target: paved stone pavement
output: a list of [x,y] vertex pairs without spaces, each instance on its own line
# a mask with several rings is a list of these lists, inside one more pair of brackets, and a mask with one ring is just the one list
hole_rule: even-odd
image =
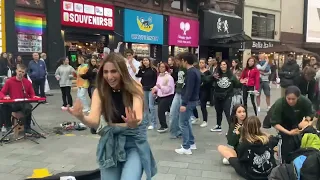
[[[37,122],[44,131],[48,133],[47,139],[39,139],[40,144],[35,144],[29,141],[22,141],[0,146],[0,180],[20,180],[32,175],[34,169],[47,168],[51,174],[63,172],[82,170],[92,170],[97,168],[95,157],[96,146],[98,142],[98,136],[92,135],[88,130],[65,135],[57,135],[53,134],[52,128],[57,126],[64,121],[77,121],[75,119],[60,110],[61,95],[57,90],[52,97],[48,97],[49,105],[41,105],[34,113]],[[155,131],[149,131],[148,136],[149,142],[158,165],[158,173],[152,180],[236,180],[240,179],[231,167],[222,165],[221,158],[216,149],[217,145],[226,143],[225,135],[227,124],[224,119],[223,126],[223,133],[213,133],[208,130],[215,124],[215,112],[212,108],[208,108],[209,112],[209,127],[200,129],[199,125],[194,125],[194,131],[196,142],[198,149],[193,151],[193,155],[188,156],[184,155],[179,155],[174,152],[174,148],[179,148],[182,140],[171,140],[168,133],[164,134],[159,134]],[[272,101],[274,102],[280,95],[280,89],[272,88]],[[262,120],[266,113],[266,107],[264,97],[262,100],[262,111],[260,116]],[[254,115],[252,109],[248,115]],[[201,117],[201,110],[199,114]],[[251,103],[249,102],[249,108]]]

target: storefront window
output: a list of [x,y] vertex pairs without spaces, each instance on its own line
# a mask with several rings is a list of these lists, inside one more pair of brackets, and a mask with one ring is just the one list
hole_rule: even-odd
[[[173,55],[175,56],[179,54],[180,53],[185,52],[189,52],[189,48],[187,47],[182,47],[174,46],[174,51]],[[172,54],[171,49],[172,49],[170,45],[169,48],[169,54],[171,55]]]
[[138,57],[150,57],[150,45],[146,44],[132,44],[132,49]]
[[275,15],[263,13],[256,12],[252,12],[252,37],[265,38],[270,39],[274,39],[275,27]]
[[43,52],[43,46],[42,48],[43,41],[43,37],[46,26],[46,19],[44,15],[38,14],[29,13],[21,12],[16,12],[15,17],[15,21],[17,34],[18,44],[18,52],[26,52],[30,53],[35,52]]
[[187,1],[186,4],[187,12],[193,13],[197,13],[198,6],[198,2],[196,1]]
[[173,0],[173,2],[171,4],[171,8],[181,10],[183,10],[183,0]]

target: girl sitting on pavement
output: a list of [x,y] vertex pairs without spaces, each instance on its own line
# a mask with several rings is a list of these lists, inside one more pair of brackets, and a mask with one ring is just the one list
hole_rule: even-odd
[[258,117],[254,116],[250,116],[244,121],[240,132],[238,127],[237,130],[240,134],[240,142],[236,149],[228,148],[220,146],[219,145],[218,150],[224,158],[228,159],[231,165],[239,175],[248,180],[267,180],[269,175],[272,170],[276,165],[273,148],[277,143],[273,143],[269,140],[269,136],[261,131],[261,123]]
[[[244,105],[240,104],[235,106],[234,107],[231,114],[231,122],[227,135],[227,139],[228,145],[232,147],[222,145],[218,146],[218,150],[222,155],[224,151],[228,151],[231,148],[235,149],[236,150],[238,145],[239,145],[240,134],[240,130],[239,130],[245,120],[247,116],[247,113]],[[229,163],[228,159],[224,158],[223,159],[223,164],[228,165]]]

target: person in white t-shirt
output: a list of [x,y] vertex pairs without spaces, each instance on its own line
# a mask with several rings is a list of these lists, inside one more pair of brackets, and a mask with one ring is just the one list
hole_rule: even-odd
[[133,57],[134,53],[132,49],[127,49],[125,52],[126,59],[127,61],[127,65],[130,76],[135,80],[140,82],[140,78],[137,78],[136,75],[137,74],[139,70],[139,66],[142,64]]

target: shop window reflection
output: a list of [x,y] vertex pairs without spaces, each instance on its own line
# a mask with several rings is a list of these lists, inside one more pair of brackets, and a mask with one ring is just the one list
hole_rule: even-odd
[[150,45],[148,44],[132,44],[132,50],[134,51],[135,55],[137,55],[139,57],[150,57]]
[[181,10],[182,12],[183,8],[183,0],[173,0],[173,2],[171,4],[171,8]]
[[270,39],[274,39],[275,27],[275,15],[257,12],[252,12],[252,37],[266,38]]
[[172,53],[172,46],[167,47],[169,48],[169,54],[175,56],[179,54],[180,53],[185,52],[189,52],[189,48],[188,47],[184,47],[174,46],[173,51]]

